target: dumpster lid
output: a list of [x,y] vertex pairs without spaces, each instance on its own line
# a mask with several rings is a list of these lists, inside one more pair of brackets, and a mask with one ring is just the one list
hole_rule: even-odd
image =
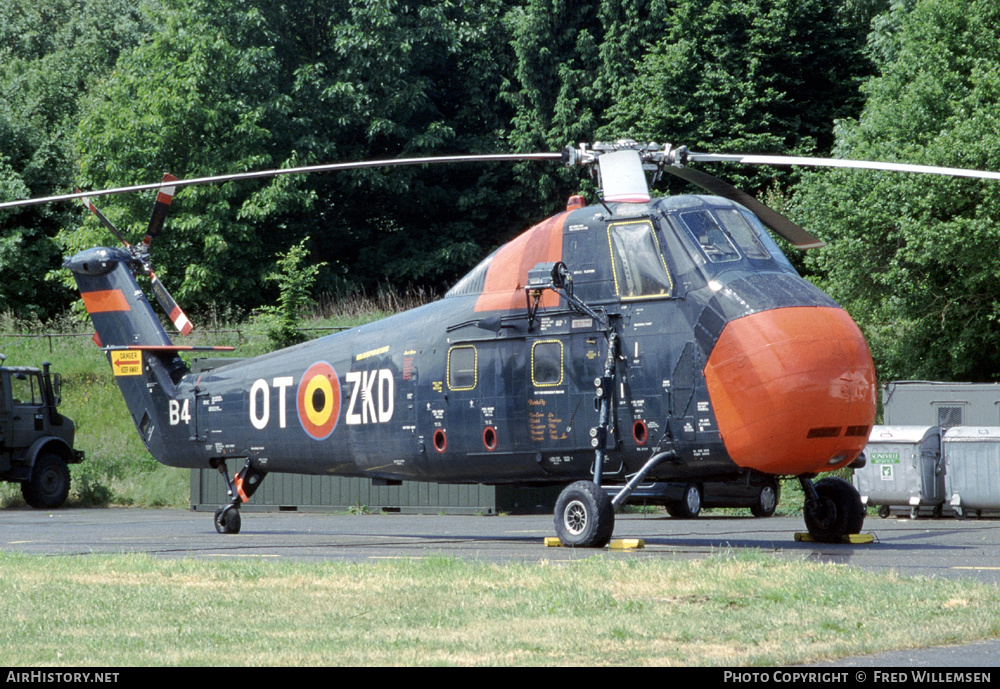
[[948,429],[944,435],[945,440],[958,441],[1000,441],[1000,427],[972,426],[956,426]]
[[[918,443],[928,438],[941,435],[941,429],[937,426],[925,426],[877,425],[872,428],[869,438],[869,444],[881,442],[891,442],[895,443],[906,442]],[[1000,434],[1000,427],[996,429]]]

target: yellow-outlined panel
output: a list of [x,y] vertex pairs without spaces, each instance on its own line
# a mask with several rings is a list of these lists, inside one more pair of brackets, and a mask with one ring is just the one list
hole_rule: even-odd
[[[662,254],[655,228],[649,219],[607,223],[607,234],[611,263],[616,294],[623,300],[633,300],[671,297],[674,291],[672,276]],[[614,243],[612,239],[612,228],[618,226],[626,226],[629,225],[648,225],[656,250],[656,254],[664,270],[667,280],[667,292],[634,296],[623,296],[619,281]]]
[[[448,352],[447,365],[447,375],[448,389],[453,391],[472,390],[476,388],[478,377],[478,351],[474,345],[457,345],[450,348]],[[452,353],[459,349],[471,349],[473,352],[472,386],[452,386],[453,379],[452,370]]]
[[[550,387],[562,385],[564,377],[564,346],[562,341],[558,340],[540,340],[532,343],[531,358],[531,377],[533,386],[538,387]],[[535,362],[535,350],[537,346],[543,344],[556,344],[559,348],[559,377],[557,381],[551,382],[537,382],[535,374],[536,369]]]

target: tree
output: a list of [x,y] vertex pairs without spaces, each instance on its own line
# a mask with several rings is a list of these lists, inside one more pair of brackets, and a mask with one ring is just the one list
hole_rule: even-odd
[[[840,2],[829,0],[680,0],[666,21],[663,36],[641,59],[635,80],[625,86],[609,112],[610,124],[602,131],[641,140],[666,141],[698,151],[808,155],[830,151],[834,120],[857,114],[862,102],[858,86],[871,69],[864,55],[864,34],[870,14],[855,6],[849,14]],[[759,194],[767,188],[776,171],[725,169],[720,176],[749,192]]]
[[[821,276],[820,284],[847,308],[867,334],[881,378],[909,378],[984,381],[1000,378],[1000,304],[1000,269],[996,248],[1000,243],[1000,183],[910,174],[830,171],[809,174],[797,190],[797,219],[825,239],[829,245],[809,259]],[[836,131],[836,156],[947,166],[1000,170],[1000,31],[1000,6],[989,0],[921,0],[894,4],[892,17],[882,27],[898,26],[898,31],[878,33],[881,73],[864,87],[868,99],[859,119],[842,122]]]
[[[0,199],[7,200],[65,192],[75,171],[72,138],[79,116],[79,102],[89,85],[100,80],[112,67],[120,53],[141,42],[153,24],[145,9],[156,6],[155,0],[136,3],[129,0],[7,0],[0,5],[0,139]],[[45,280],[46,274],[60,267],[60,251],[53,239],[60,228],[74,225],[79,213],[64,205],[0,212],[0,271],[5,276],[0,286],[0,309],[21,316],[49,317],[66,307],[72,294],[56,280]]]
[[[94,95],[75,135],[83,182],[94,187],[156,180],[165,169],[183,177],[348,160],[497,150],[505,112],[495,104],[506,54],[499,2],[421,2],[312,0],[289,5],[278,0],[164,0],[164,25],[152,40],[121,58],[116,71]],[[397,284],[447,282],[481,257],[483,246],[509,230],[509,222],[483,188],[505,178],[502,172],[484,169],[422,170],[416,168],[288,177],[184,189],[176,198],[169,223],[153,252],[159,275],[184,305],[193,308],[215,302],[254,307],[259,303],[272,258],[310,235],[312,255],[329,266],[317,281],[321,288],[375,284],[389,276]],[[148,214],[149,197],[107,199],[109,218],[123,223]],[[73,249],[93,243],[101,229],[92,224],[88,231],[62,237]]]
[[[514,149],[520,151],[553,151],[583,142],[593,143],[608,124],[608,111],[635,76],[635,64],[662,31],[662,26],[674,3],[663,0],[603,0],[599,3],[574,3],[561,0],[529,0],[524,6],[512,9],[507,19],[517,60],[511,80],[504,93],[504,99],[514,107],[515,113],[509,137]],[[579,171],[540,169],[536,166],[522,166],[519,178],[526,187],[538,190],[531,201],[553,211],[564,205],[567,194],[575,191],[581,184]],[[627,132],[610,131],[610,139],[622,138]]]

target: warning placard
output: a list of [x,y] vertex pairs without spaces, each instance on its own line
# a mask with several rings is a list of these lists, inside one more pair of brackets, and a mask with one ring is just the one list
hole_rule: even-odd
[[128,350],[124,351],[111,351],[111,361],[114,375],[119,376],[126,376],[141,375],[142,371],[142,352],[137,350]]

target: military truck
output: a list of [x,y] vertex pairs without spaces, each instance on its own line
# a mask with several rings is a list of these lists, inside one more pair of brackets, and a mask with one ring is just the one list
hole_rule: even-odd
[[69,464],[82,462],[85,453],[74,448],[75,426],[72,421],[58,412],[61,384],[60,375],[50,373],[50,364],[46,361],[41,369],[30,367],[4,366],[6,357],[0,353],[0,480],[20,483],[25,501],[34,508],[51,509],[60,507],[68,496],[70,485]]

